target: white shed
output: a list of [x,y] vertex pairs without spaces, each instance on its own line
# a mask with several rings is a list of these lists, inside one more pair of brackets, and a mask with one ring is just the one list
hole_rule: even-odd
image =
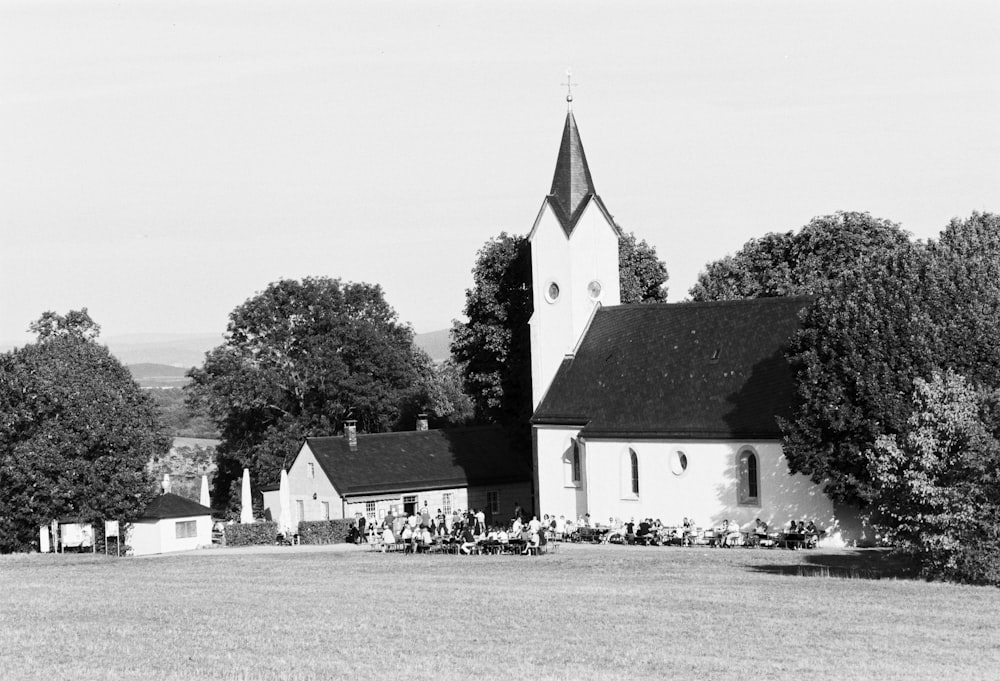
[[140,518],[134,522],[128,533],[127,543],[132,547],[132,554],[137,556],[189,550],[210,545],[212,541],[212,530],[211,509],[198,503],[171,493],[164,493],[156,498],[148,505]]

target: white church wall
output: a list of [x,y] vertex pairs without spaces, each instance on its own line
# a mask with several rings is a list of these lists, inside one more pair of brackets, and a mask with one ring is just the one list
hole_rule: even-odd
[[580,454],[580,481],[573,481],[572,440],[577,437],[579,431],[578,427],[545,427],[535,429],[535,444],[536,500],[535,509],[540,517],[545,514],[575,519],[587,511],[586,448],[582,448]]
[[[543,512],[576,518],[588,511],[593,521],[606,524],[610,518],[628,519],[650,517],[671,525],[679,525],[685,516],[705,528],[718,526],[725,518],[745,526],[759,516],[772,527],[781,527],[790,520],[815,520],[820,528],[833,527],[838,521],[838,514],[829,498],[805,476],[789,474],[780,443],[772,441],[587,441],[584,447],[582,488],[576,489],[562,484],[565,440],[572,431],[564,428],[545,427],[536,429],[538,449],[539,494]],[[758,502],[740,503],[740,454],[745,451],[756,454],[758,469]],[[635,452],[638,465],[639,495],[632,495],[630,450]],[[687,459],[686,469],[679,466],[680,452]]]

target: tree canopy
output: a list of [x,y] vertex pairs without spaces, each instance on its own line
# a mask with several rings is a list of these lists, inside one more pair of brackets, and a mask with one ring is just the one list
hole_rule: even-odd
[[170,439],[162,433],[153,403],[132,379],[127,369],[96,341],[99,329],[84,309],[63,315],[47,312],[30,328],[39,334],[39,341],[0,355],[0,551],[22,550],[37,540],[38,527],[55,519],[72,518],[85,522],[116,519],[128,522],[135,518],[155,492],[154,484],[147,472],[147,462],[169,450]]
[[215,504],[227,501],[245,466],[258,484],[276,482],[283,461],[302,437],[337,433],[346,420],[356,420],[360,432],[383,432],[397,423],[404,403],[425,388],[426,377],[432,374],[426,354],[414,347],[412,328],[398,322],[396,313],[386,301],[380,286],[321,277],[277,281],[232,311],[224,343],[207,354],[203,367],[192,370],[188,389],[193,404],[204,406],[220,430],[221,442],[217,452],[218,473],[215,479]]
[[[532,312],[531,268],[530,245],[526,236],[511,235],[504,232],[487,242],[478,252],[473,272],[474,286],[466,291],[465,322],[455,321],[452,328],[452,353],[462,368],[465,389],[473,401],[477,420],[505,425],[511,430],[513,444],[530,453],[530,433],[526,427],[532,414],[529,322]],[[655,249],[644,240],[638,242],[633,234],[624,234],[619,241],[621,299],[623,303],[662,302],[666,300],[667,271],[664,263],[657,258]]]

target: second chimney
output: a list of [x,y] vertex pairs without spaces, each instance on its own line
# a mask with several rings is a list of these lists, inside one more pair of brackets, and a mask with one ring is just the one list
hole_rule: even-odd
[[428,431],[428,416],[425,412],[417,415],[416,426],[416,431]]
[[357,451],[357,441],[356,420],[349,420],[344,422],[344,433],[349,445],[349,449],[352,451]]

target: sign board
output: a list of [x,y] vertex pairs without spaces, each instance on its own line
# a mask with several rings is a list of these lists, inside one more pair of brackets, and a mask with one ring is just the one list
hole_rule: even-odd
[[115,520],[109,520],[105,522],[105,538],[112,537],[119,537],[119,521]]

